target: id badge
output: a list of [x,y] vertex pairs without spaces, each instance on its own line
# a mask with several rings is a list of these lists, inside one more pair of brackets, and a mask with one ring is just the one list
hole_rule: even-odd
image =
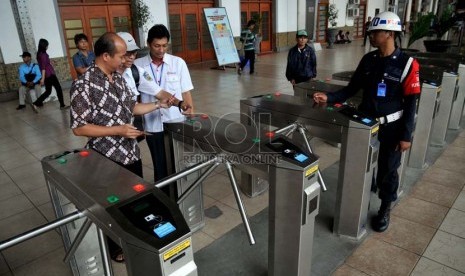
[[386,84],[384,83],[379,83],[378,86],[377,92],[377,96],[381,97],[385,97],[386,95]]

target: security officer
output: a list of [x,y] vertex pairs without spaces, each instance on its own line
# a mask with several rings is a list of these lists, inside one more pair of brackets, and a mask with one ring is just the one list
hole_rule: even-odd
[[351,97],[362,88],[363,95],[359,110],[369,116],[377,118],[380,123],[379,138],[380,144],[376,182],[379,189],[379,197],[381,201],[381,206],[377,215],[372,222],[373,230],[383,233],[389,226],[391,203],[397,200],[397,192],[399,181],[397,170],[400,165],[401,156],[402,152],[410,148],[416,107],[416,99],[420,92],[419,71],[419,63],[395,47],[395,36],[400,34],[402,25],[398,16],[391,12],[383,12],[374,17],[369,27],[371,46],[379,48],[365,55],[360,62],[348,85],[339,91],[327,94],[321,93],[314,93],[313,98],[316,103],[323,102],[342,102]]

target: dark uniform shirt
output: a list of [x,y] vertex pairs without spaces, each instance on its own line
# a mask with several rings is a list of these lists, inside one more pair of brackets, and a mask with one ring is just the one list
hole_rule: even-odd
[[[74,82],[70,91],[71,97],[71,128],[74,129],[88,124],[92,124],[102,126],[116,126],[120,125],[131,124],[132,116],[132,111],[136,103],[132,93],[119,73],[112,73],[113,84],[111,83],[106,75],[94,63],[87,71]],[[140,151],[136,139],[132,139],[119,136],[107,136],[103,137],[90,137],[87,146],[99,152],[112,160],[125,165],[131,164],[140,159]]]
[[[416,108],[416,96],[420,94],[419,66],[418,62],[401,51],[398,47],[389,57],[380,57],[377,50],[367,54],[363,57],[349,83],[346,87],[334,93],[328,93],[328,102],[342,102],[354,95],[361,89],[363,90],[362,102],[359,107],[360,111],[371,117],[379,118],[403,110],[402,118],[392,123],[380,126],[379,141],[397,143],[400,141],[411,141],[412,134],[414,126],[414,119]],[[378,95],[378,85],[383,82],[386,86],[385,97]]]
[[287,64],[286,71],[286,77],[289,81],[293,80],[315,78],[317,74],[316,65],[316,56],[314,50],[308,44],[302,49],[300,51],[297,45],[295,47],[291,48],[288,54]]

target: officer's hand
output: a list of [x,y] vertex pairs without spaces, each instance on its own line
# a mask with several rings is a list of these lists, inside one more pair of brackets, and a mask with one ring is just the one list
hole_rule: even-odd
[[316,103],[323,103],[327,101],[327,95],[325,93],[319,92],[317,92],[313,94],[313,99],[315,102]]
[[293,86],[295,85],[295,80],[293,79],[290,81]]
[[406,151],[407,150],[411,147],[411,142],[404,141],[400,141],[398,146],[397,149],[398,150],[402,152]]
[[117,131],[119,136],[130,138],[134,139],[144,134],[144,132],[137,129],[137,128],[130,124],[127,124],[123,125],[117,126],[118,130]]

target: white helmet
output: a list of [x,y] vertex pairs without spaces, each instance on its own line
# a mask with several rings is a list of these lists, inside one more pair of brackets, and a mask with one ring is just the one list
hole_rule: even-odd
[[372,20],[367,31],[382,30],[401,32],[402,30],[401,21],[399,17],[395,13],[391,12],[382,12],[375,16]]

